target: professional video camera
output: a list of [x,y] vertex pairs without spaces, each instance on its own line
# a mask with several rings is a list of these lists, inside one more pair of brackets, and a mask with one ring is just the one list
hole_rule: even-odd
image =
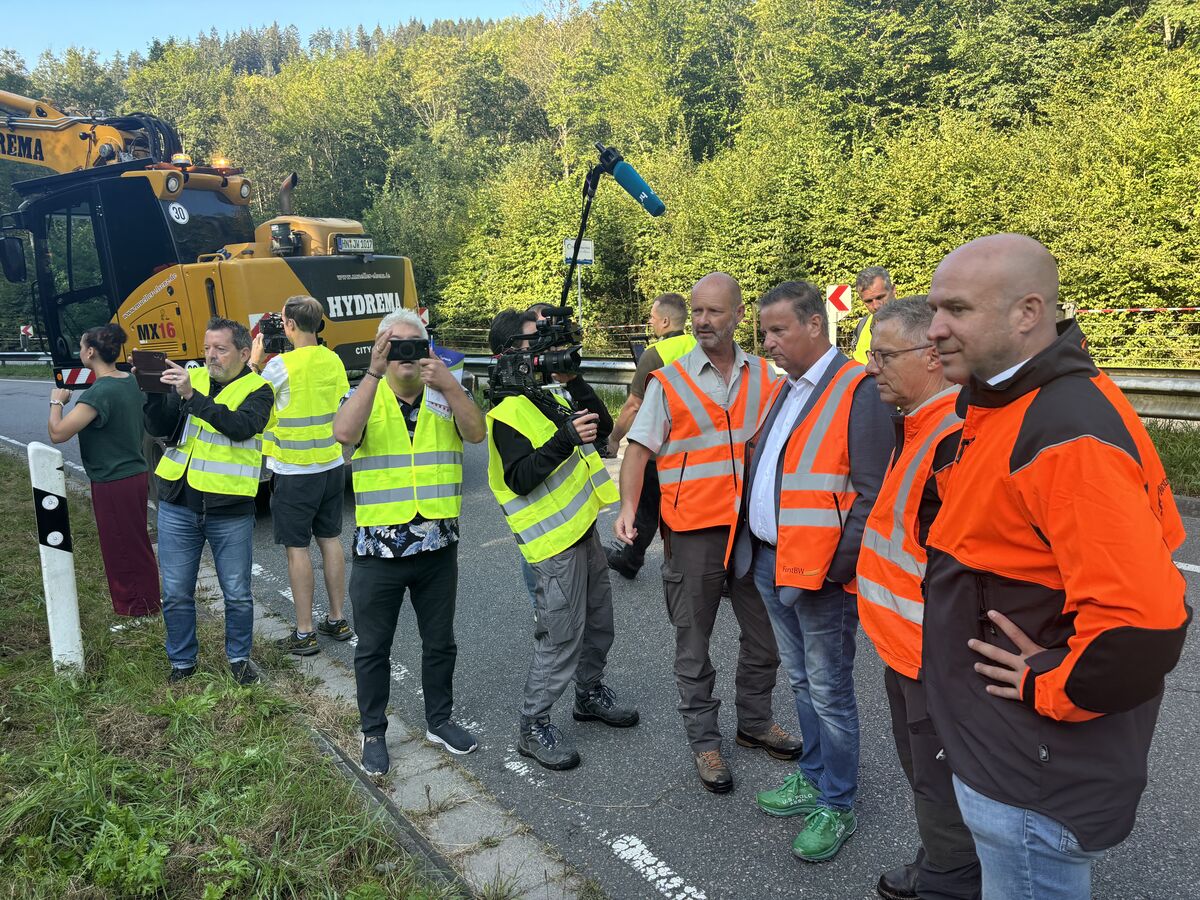
[[258,331],[264,338],[263,348],[267,354],[279,354],[293,349],[285,334],[281,313],[272,312],[263,315],[258,322]]
[[524,395],[540,405],[540,400],[547,397],[543,387],[553,374],[566,374],[578,372],[581,362],[582,328],[571,319],[572,311],[569,307],[549,307],[544,310],[544,318],[537,322],[537,332],[531,335],[516,335],[509,339],[509,345],[526,340],[529,345],[523,349],[508,347],[492,360],[488,370],[489,394],[492,403],[497,404],[506,396]]

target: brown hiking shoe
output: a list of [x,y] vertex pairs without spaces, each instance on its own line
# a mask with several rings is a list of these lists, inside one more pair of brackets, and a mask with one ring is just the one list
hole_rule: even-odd
[[797,758],[801,755],[803,747],[802,739],[792,736],[776,723],[772,723],[770,727],[765,731],[753,734],[741,730],[737,730],[736,741],[739,746],[755,749],[764,749],[771,757],[781,760],[792,760]]
[[731,791],[733,787],[733,780],[731,771],[718,750],[699,751],[695,756],[695,763],[700,780],[705,789],[714,793],[725,793]]

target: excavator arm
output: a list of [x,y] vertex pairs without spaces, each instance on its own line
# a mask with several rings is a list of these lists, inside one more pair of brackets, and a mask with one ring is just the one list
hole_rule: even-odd
[[0,159],[47,167],[58,173],[67,173],[107,164],[145,158],[151,162],[165,162],[182,149],[174,127],[158,118],[142,113],[111,117],[88,117],[68,115],[46,103],[0,90]]

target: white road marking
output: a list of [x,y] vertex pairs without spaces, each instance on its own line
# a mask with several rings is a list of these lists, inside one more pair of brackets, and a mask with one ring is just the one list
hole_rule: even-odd
[[1200,573],[1200,566],[1181,562],[1175,562],[1178,568],[1184,571],[1194,573]]
[[616,857],[628,864],[663,896],[675,900],[707,900],[706,894],[701,890],[693,886],[685,884],[682,878],[668,865],[652,854],[644,842],[635,835],[621,835],[609,842],[609,846]]
[[56,383],[51,380],[32,379],[20,378],[0,378],[0,382],[19,383],[29,385],[42,385],[46,384],[53,385]]
[[[28,446],[27,444],[0,434],[0,440],[13,445],[24,449]],[[64,465],[69,467],[78,472],[85,473],[84,468],[80,465],[64,458]]]

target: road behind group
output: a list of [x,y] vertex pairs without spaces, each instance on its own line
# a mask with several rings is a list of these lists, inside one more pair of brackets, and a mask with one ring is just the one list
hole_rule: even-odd
[[[917,845],[910,793],[893,751],[880,660],[860,634],[855,675],[863,738],[857,832],[834,861],[812,866],[790,856],[790,842],[801,823],[765,817],[753,804],[754,791],[777,786],[791,766],[734,745],[733,674],[738,630],[730,609],[722,608],[712,640],[725,749],[735,776],[735,791],[722,797],[705,793],[698,783],[678,713],[672,669],[674,635],[666,617],[658,571],[662,549],[656,541],[636,582],[613,575],[616,638],[605,679],[625,701],[638,705],[643,720],[636,728],[616,731],[570,719],[570,692],[555,706],[554,719],[577,744],[584,764],[567,773],[551,773],[516,754],[516,716],[531,646],[532,611],[522,582],[517,548],[486,485],[486,449],[468,445],[465,469],[457,617],[456,719],[479,736],[480,750],[457,760],[582,873],[595,877],[612,898],[812,898],[816,900],[868,900],[881,871],[909,860]],[[1200,661],[1194,627],[1180,664],[1170,676],[1152,752],[1150,778],[1133,835],[1098,864],[1094,886],[1096,897],[1192,900],[1200,883],[1200,809],[1193,799],[1200,742]],[[0,379],[0,435],[14,442],[47,441],[44,422],[51,383]],[[419,640],[410,606],[404,606],[393,654],[393,703],[402,720],[423,728]],[[255,597],[284,618],[292,618],[284,555],[272,542],[269,516],[261,515],[255,528]],[[775,693],[776,718],[790,731],[798,731],[789,689],[781,677]],[[1189,565],[1200,564],[1200,519],[1184,519],[1191,536],[1176,558]],[[322,641],[322,651],[351,666],[353,646]],[[1188,570],[1188,604],[1200,601],[1200,572]],[[605,543],[611,539],[612,510],[605,510],[597,526]],[[348,555],[354,504],[347,493],[344,539]],[[76,440],[62,447],[67,460],[80,462]],[[318,576],[317,606],[325,601]]]

